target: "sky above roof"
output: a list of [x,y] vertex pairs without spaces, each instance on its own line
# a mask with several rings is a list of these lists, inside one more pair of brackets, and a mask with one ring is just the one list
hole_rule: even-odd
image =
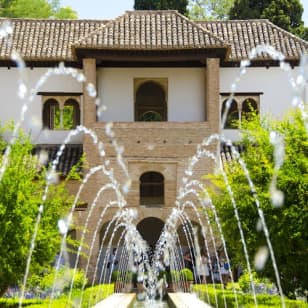
[[[122,14],[127,10],[133,10],[134,0],[112,0],[114,1],[106,0],[62,0],[61,3],[62,6],[69,6],[73,8],[77,12],[80,19],[112,19]],[[303,19],[306,26],[308,26],[308,0],[301,0],[302,5],[304,6],[304,10]]]

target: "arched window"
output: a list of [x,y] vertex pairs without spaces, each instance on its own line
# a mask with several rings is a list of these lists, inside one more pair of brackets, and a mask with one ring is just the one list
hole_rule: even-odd
[[164,204],[164,179],[163,175],[157,172],[147,172],[143,174],[142,174],[140,178],[140,205],[153,206],[153,207],[158,206],[160,206]]
[[79,105],[77,101],[73,99],[68,99],[65,103],[62,115],[63,117],[63,129],[72,129],[76,128],[76,126],[80,125],[80,109]]
[[49,129],[53,129],[66,130],[75,129],[77,125],[80,125],[80,109],[79,102],[73,98],[62,96],[58,96],[56,97],[49,98],[44,102],[43,109],[43,127]]
[[135,121],[167,121],[167,110],[166,97],[164,89],[157,83],[152,81],[148,81],[139,86],[136,92],[135,113]]
[[248,98],[244,100],[242,104],[242,110],[241,119],[244,119],[249,120],[251,114],[254,113],[258,113],[258,105],[256,101],[250,98]]
[[59,103],[54,99],[49,99],[44,103],[43,110],[43,127],[46,128],[51,129],[55,129],[59,128],[60,124],[60,112]]
[[[239,113],[237,103],[235,100],[232,100],[227,115],[226,121],[224,125],[224,128],[227,129],[237,128],[238,124],[237,122],[239,119]],[[225,100],[222,105],[221,118],[223,118],[223,116],[226,106],[227,100]]]

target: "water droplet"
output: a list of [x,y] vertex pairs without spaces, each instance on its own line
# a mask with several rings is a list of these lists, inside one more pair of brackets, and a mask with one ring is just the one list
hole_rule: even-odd
[[64,74],[65,72],[65,67],[64,62],[60,62],[58,68],[59,75],[60,74]]
[[19,85],[18,90],[18,94],[19,98],[24,99],[27,93],[27,87],[22,81]]
[[185,173],[187,176],[192,176],[193,172],[190,170],[186,170]]
[[51,170],[47,173],[46,180],[49,185],[56,184],[59,182],[59,178],[57,173],[55,172],[57,171]]
[[95,100],[95,105],[98,106],[100,105],[100,100],[101,99],[97,98]]
[[86,81],[86,79],[84,75],[85,74],[79,73],[78,73],[76,77],[77,81],[81,83],[85,81]]
[[9,35],[13,33],[13,28],[11,22],[7,21],[3,21],[5,22],[2,22],[0,29],[0,38],[7,37],[5,36]]
[[260,232],[260,230],[261,232],[263,228],[262,227],[262,223],[260,219],[258,219],[256,226],[256,230]]
[[233,83],[231,85],[231,91],[232,93],[236,91],[236,85],[237,84]]
[[292,101],[292,105],[295,107],[299,106],[301,104],[301,100],[298,96],[294,96],[296,97],[293,97]]
[[126,195],[128,193],[131,187],[131,182],[132,184],[131,179],[130,179],[126,181],[123,186],[123,191]]
[[96,97],[97,93],[95,87],[92,83],[88,83],[86,87],[86,89],[88,93],[89,96],[92,97]]
[[119,146],[117,149],[117,153],[121,155],[122,155],[124,151],[124,147],[123,146]]
[[242,60],[240,65],[241,67],[245,67],[249,66],[251,62],[250,61],[246,59],[247,60]]
[[61,235],[67,234],[69,227],[67,223],[64,219],[60,219],[58,222],[58,228]]
[[261,246],[255,256],[254,263],[256,270],[261,270],[263,269],[268,258],[269,252],[267,247],[266,246]]
[[153,144],[149,144],[147,147],[148,150],[154,150],[155,146]]
[[39,153],[38,157],[39,161],[39,162],[41,165],[45,165],[48,161],[48,152],[44,150],[41,150]]
[[24,113],[28,110],[28,106],[27,105],[23,105],[22,109],[22,113]]
[[110,136],[113,126],[113,123],[112,122],[108,122],[105,126],[105,131],[108,136]]
[[300,84],[304,84],[305,82],[304,76],[303,75],[299,75],[296,80],[296,83],[300,85]]
[[284,196],[283,192],[279,190],[274,190],[276,191],[272,192],[271,196],[271,200],[274,207],[281,207],[283,205],[284,201]]

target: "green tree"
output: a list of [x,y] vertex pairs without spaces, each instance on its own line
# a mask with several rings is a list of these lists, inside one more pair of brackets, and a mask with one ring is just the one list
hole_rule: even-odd
[[[295,288],[308,289],[308,236],[307,232],[308,218],[308,207],[307,203],[308,197],[308,161],[307,156],[308,150],[307,133],[302,118],[298,112],[281,121],[260,120],[256,117],[253,121],[243,123],[243,142],[245,150],[243,157],[255,186],[257,196],[265,216],[279,271],[284,292],[290,296],[294,295]],[[267,244],[263,232],[257,232],[259,220],[255,202],[243,171],[237,161],[224,165],[235,198],[248,249],[250,260],[254,260],[254,256],[260,247]],[[211,176],[212,180],[216,187],[212,192],[214,203],[219,214],[229,251],[234,263],[246,263],[243,259],[243,250],[233,208],[222,177],[216,176]],[[285,159],[278,173],[277,186],[284,194],[284,204],[280,208],[272,205],[269,189],[274,172],[274,160],[273,149],[269,135],[270,131],[275,131],[284,136],[285,150]],[[269,259],[261,274],[275,282],[275,277],[271,261]]]
[[191,19],[198,20],[207,20],[211,19],[216,20],[223,20],[228,19],[230,9],[233,6],[234,0],[190,0],[188,11],[189,11],[189,16]]
[[[0,245],[1,249],[0,254],[0,296],[4,293],[8,286],[20,283],[25,271],[26,261],[39,207],[42,203],[42,198],[46,183],[46,173],[36,157],[31,154],[32,146],[28,138],[24,134],[20,133],[16,141],[12,146],[7,167],[0,183]],[[44,206],[44,210],[38,232],[36,244],[31,263],[31,273],[39,273],[43,269],[48,267],[54,259],[57,252],[60,246],[60,237],[57,226],[57,221],[67,213],[68,207],[71,202],[71,198],[66,190],[65,181],[55,185],[51,185]],[[7,146],[2,137],[0,137],[0,150],[2,154]],[[2,135],[8,131],[1,129],[0,134]],[[0,162],[1,167],[4,159],[1,155]]]
[[135,0],[134,7],[135,10],[177,10],[182,14],[187,14],[187,10],[188,0]]
[[55,1],[41,0],[0,0],[0,17],[17,18],[46,18],[69,19],[77,19],[77,14],[74,10],[69,7],[61,7],[58,0],[53,0]]
[[270,4],[271,0],[256,1],[250,0],[235,0],[233,5],[230,10],[229,15],[230,19],[256,19],[261,18],[262,13],[264,9],[265,8]]
[[305,29],[303,21],[302,22],[303,7],[299,0],[265,0],[261,1],[245,0],[235,0],[233,5],[230,10],[229,15],[230,19],[259,19],[261,18],[268,19],[275,24],[280,27],[284,29],[305,39],[307,29]]

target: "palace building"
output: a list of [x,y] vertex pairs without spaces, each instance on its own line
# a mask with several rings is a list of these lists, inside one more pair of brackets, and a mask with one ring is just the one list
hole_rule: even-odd
[[[280,69],[278,61],[263,53],[251,59],[251,64],[234,89],[234,83],[240,75],[241,61],[248,59],[250,51],[258,45],[270,45],[285,56],[285,61],[291,65],[291,74],[297,75],[301,56],[308,51],[308,43],[266,20],[192,21],[175,11],[129,11],[113,20],[71,20],[11,19],[12,32],[8,37],[0,39],[1,123],[11,120],[18,121],[22,103],[18,96],[18,82],[21,73],[29,89],[36,89],[33,98],[21,127],[30,135],[37,151],[44,149],[49,153],[49,162],[54,158],[59,147],[70,132],[80,124],[92,130],[104,145],[104,150],[115,177],[122,185],[128,179],[118,162],[113,139],[106,131],[106,123],[112,122],[116,143],[123,148],[123,160],[131,181],[131,188],[126,196],[126,207],[138,209],[137,228],[149,244],[155,245],[165,220],[174,206],[190,157],[194,155],[197,146],[203,139],[220,132],[221,116],[230,93],[235,91],[223,132],[225,136],[233,141],[239,141],[239,130],[231,125],[231,120],[239,119],[252,109],[261,114],[268,114],[278,118],[284,115],[287,110],[292,108],[292,94],[288,75]],[[95,230],[99,230],[94,246],[91,264],[94,266],[105,229],[119,207],[112,202],[117,199],[114,190],[106,190],[98,199],[87,226],[86,240],[89,246]],[[56,168],[64,177],[84,153],[88,164],[87,170],[102,163],[102,158],[91,137],[85,134],[76,134],[69,141]],[[80,199],[74,213],[74,224],[83,227],[100,187],[110,180],[103,173],[95,173],[88,180],[80,194]],[[50,68],[57,67],[62,62],[67,67],[73,67],[86,76],[86,83],[80,82],[68,74],[51,76],[47,82],[35,88],[38,80]],[[196,164],[193,176],[197,179],[213,171],[214,161],[204,159]],[[215,141],[208,150],[220,153],[221,159],[230,159],[229,146]],[[10,58],[14,49],[23,57],[26,68],[21,72]],[[99,101],[87,91],[88,82],[94,85]],[[80,186],[72,181],[70,188],[75,194]],[[101,212],[111,201],[110,207],[100,222]],[[77,239],[81,237],[81,227],[73,231]],[[3,26],[8,22],[2,19]]]

